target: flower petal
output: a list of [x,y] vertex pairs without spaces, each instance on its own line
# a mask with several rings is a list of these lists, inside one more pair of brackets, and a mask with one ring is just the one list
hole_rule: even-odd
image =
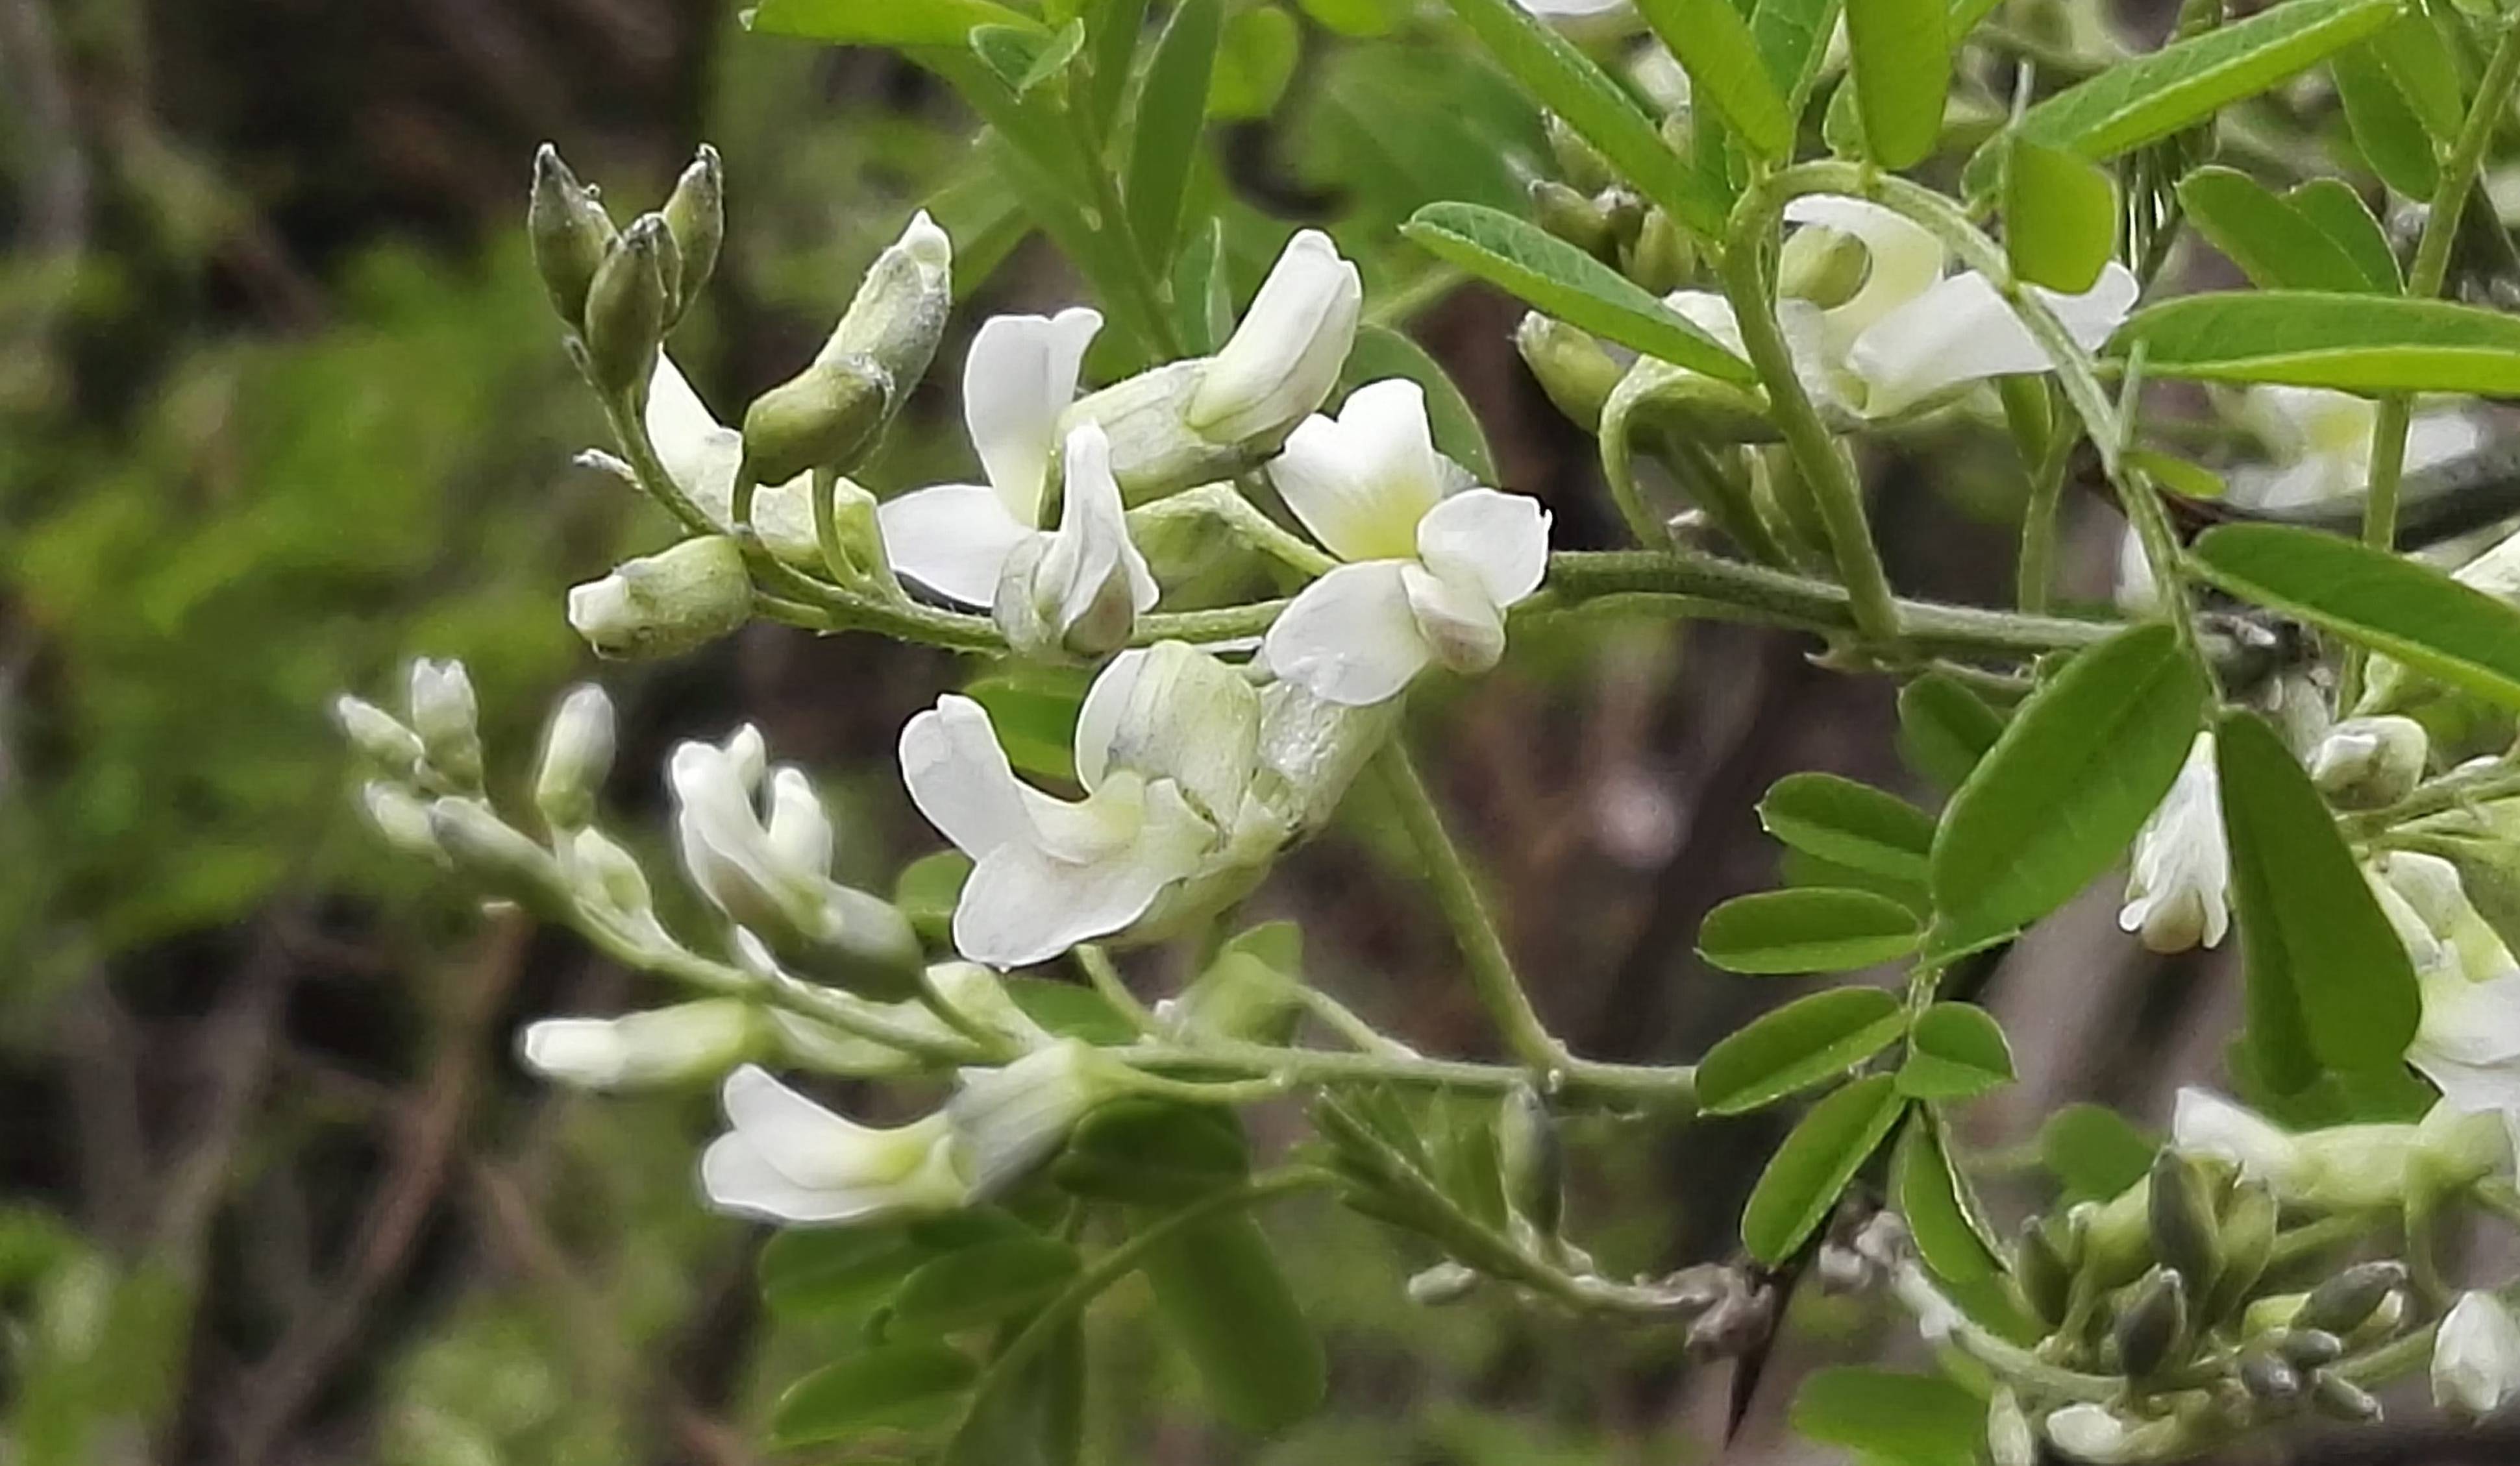
[[1027,794],[1043,798],[1017,781],[984,707],[968,698],[949,693],[906,724],[899,741],[899,757],[907,789],[922,814],[945,836],[973,860],[983,860],[1004,846],[1032,844],[1037,837]]
[[1103,322],[1091,308],[1071,307],[1053,317],[1014,315],[991,317],[974,334],[966,360],[964,390],[967,426],[989,482],[1000,497],[1009,515],[1027,529],[1038,527],[1039,505],[1057,442],[1056,422],[1074,399],[1084,352]]
[[1125,573],[1134,609],[1142,613],[1155,605],[1160,594],[1147,561],[1129,535],[1121,492],[1111,472],[1108,441],[1101,424],[1088,422],[1071,431],[1064,444],[1065,466],[1060,520],[1038,567],[1036,586],[1057,587],[1056,623],[1062,633],[1089,614],[1114,571]]
[[[1864,412],[1872,418],[1896,414],[1951,386],[1987,378],[2053,370],[2048,356],[1986,277],[1970,270],[1950,277],[1877,323],[1856,340],[1849,354],[1850,365],[1868,386]],[[2112,262],[2091,291],[2068,296],[2031,287],[2051,307],[2070,336],[2088,351],[2104,342],[2132,308],[2140,288],[2131,273]]]
[[2179,1149],[2219,1156],[2236,1163],[2245,1175],[2270,1179],[2289,1175],[2295,1166],[2297,1149],[2294,1137],[2268,1119],[2209,1090],[2192,1087],[2180,1088],[2176,1096],[2171,1140]]
[[1551,514],[1534,497],[1480,487],[1454,494],[1435,506],[1418,523],[1416,536],[1417,555],[1427,567],[1446,580],[1478,586],[1499,608],[1512,605],[1534,593],[1547,572]]
[[1269,466],[1270,477],[1298,518],[1331,553],[1351,561],[1409,556],[1414,553],[1417,522],[1441,500],[1445,487],[1444,466],[1433,446],[1422,387],[1407,378],[1388,378],[1364,385],[1349,395],[1335,420],[1318,415],[1300,423]]
[[1352,343],[1361,306],[1361,282],[1355,266],[1339,255],[1326,234],[1304,229],[1288,242],[1224,347],[1207,363],[1185,416],[1192,428],[1213,442],[1273,438],[1317,409],[1334,384]]
[[2086,351],[2097,351],[2131,314],[2142,289],[2139,282],[2130,269],[2113,260],[2107,263],[2095,285],[2088,290],[2073,295],[2031,285],[2027,289],[2048,305],[2072,339]]
[[786,1086],[755,1065],[744,1065],[728,1075],[721,1096],[731,1127],[765,1164],[796,1185],[817,1189],[887,1184],[917,1171],[926,1143],[918,1125],[891,1131],[866,1127],[839,1116]]
[[1850,298],[1822,312],[1825,348],[1832,357],[1844,356],[1859,336],[1885,317],[1919,297],[1942,278],[1947,251],[1933,235],[1897,212],[1863,200],[1835,195],[1808,195],[1789,200],[1782,215],[1787,222],[1823,227],[1854,237],[1866,246],[1868,258],[1864,282]]
[[1007,558],[1034,530],[1012,515],[1000,496],[986,486],[943,485],[918,490],[878,505],[878,522],[887,555],[898,573],[962,605],[991,606]]
[[742,456],[741,432],[718,422],[666,355],[659,352],[652,373],[643,421],[665,472],[715,523],[726,525],[731,510],[732,487]]
[[1302,591],[1278,618],[1264,641],[1262,657],[1276,674],[1328,701],[1353,707],[1382,702],[1400,692],[1432,656],[1409,602],[1400,560],[1378,560],[1336,568]]
[[1242,673],[1206,652],[1177,641],[1122,653],[1098,676],[1083,700],[1073,742],[1078,778],[1088,789],[1099,789],[1108,769],[1119,766],[1148,778],[1172,778],[1221,825],[1231,822],[1248,789],[1258,756],[1260,698]]
[[1010,843],[978,862],[966,885],[952,924],[956,948],[965,957],[1007,969],[1046,961],[1081,942],[1121,931],[1147,912],[1166,886],[1192,873],[1213,831],[1184,805],[1168,781],[1148,790],[1146,814],[1133,838],[1100,859],[1083,862],[1064,861],[1035,846]]

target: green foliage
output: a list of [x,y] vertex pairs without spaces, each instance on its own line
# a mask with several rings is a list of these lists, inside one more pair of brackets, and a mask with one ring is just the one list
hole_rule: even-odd
[[1754,1110],[1856,1067],[1896,1041],[1908,1029],[1908,1016],[1893,995],[1875,988],[1846,988],[1811,995],[1786,1003],[1727,1036],[1708,1051],[1697,1068],[1697,1092],[1700,1105],[1714,1115]]
[[1857,1173],[1896,1127],[1908,1104],[1889,1076],[1876,1074],[1858,1079],[1830,1093],[1808,1112],[1771,1157],[1745,1206],[1741,1222],[1742,1245],[1754,1257],[1773,1266],[1785,1262],[1820,1225]]
[[1736,897],[1714,909],[1699,929],[1698,950],[1711,962],[1730,971],[1760,974],[1797,974],[1852,970],[1895,959],[1915,950],[1920,933],[1913,912],[1894,900],[1863,890],[1807,887]]

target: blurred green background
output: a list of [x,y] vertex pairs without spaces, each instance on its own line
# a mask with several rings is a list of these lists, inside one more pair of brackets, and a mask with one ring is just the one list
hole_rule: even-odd
[[[895,57],[745,37],[730,8],[698,0],[0,0],[0,1462],[752,1463],[768,1398],[830,1341],[763,1312],[750,1277],[759,1231],[700,1211],[690,1172],[713,1113],[706,1093],[588,1101],[530,1084],[510,1055],[517,1025],[544,1012],[610,1012],[657,998],[563,935],[478,911],[426,867],[388,856],[356,819],[326,702],[342,688],[384,696],[410,655],[463,656],[480,686],[496,778],[518,779],[549,698],[595,668],[562,619],[562,589],[666,538],[662,520],[569,457],[600,431],[525,258],[519,230],[530,151],[550,138],[623,209],[648,206],[703,138],[728,160],[728,254],[676,354],[722,417],[810,354],[868,260],[924,203],[956,231],[969,301],[870,482],[887,490],[968,473],[952,381],[980,316],[1075,299],[1075,279],[994,193],[950,93]],[[1708,907],[1772,877],[1750,804],[1782,772],[1822,767],[1897,784],[1886,686],[1814,670],[1799,640],[1733,628],[1642,626],[1526,639],[1499,675],[1418,699],[1438,789],[1504,894],[1508,929],[1556,1028],[1603,1058],[1686,1058],[1780,993],[1705,972],[1688,942]],[[1260,1444],[1218,1430],[1129,1289],[1096,1314],[1092,1459],[1107,1462],[1640,1463],[1713,1459],[1739,1410],[1738,1460],[1805,1458],[1777,1424],[1793,1374],[1887,1338],[1857,1304],[1805,1298],[1765,1379],[1688,1367],[1676,1333],[1619,1332],[1482,1301],[1430,1312],[1402,1299],[1417,1255],[1324,1206],[1272,1221],[1334,1358],[1331,1408],[1294,1438]],[[1536,117],[1405,0],[1251,1],[1265,43],[1248,104],[1212,134],[1246,288],[1287,228],[1325,224],[1479,408],[1508,484],[1551,502],[1563,546],[1611,542],[1588,440],[1552,411],[1511,352],[1508,302],[1440,286],[1392,226],[1438,197],[1516,206],[1541,155]],[[900,722],[960,673],[942,654],[762,626],[675,663],[601,668],[626,719],[611,799],[653,831],[663,750],[752,718],[845,809],[843,865],[875,879],[935,844],[901,798],[888,757]],[[1983,1120],[1989,1139],[2019,1138],[2060,1095],[2092,1092],[2157,1115],[2167,1078],[2194,1070],[2192,977],[2101,943],[2106,903],[2071,915],[2045,971],[1997,979],[2031,1079]],[[1287,864],[1253,909],[1305,921],[1313,977],[1427,1051],[1484,1052],[1491,1043],[1412,886],[1370,842],[1333,834]],[[1773,1120],[1578,1129],[1575,1226],[1607,1264],[1648,1269],[1723,1255]],[[1999,597],[2012,531],[1955,448],[1892,449],[1880,520],[1895,575],[1921,595]],[[2097,523],[2078,540],[2082,581],[2100,587],[2111,546]]]

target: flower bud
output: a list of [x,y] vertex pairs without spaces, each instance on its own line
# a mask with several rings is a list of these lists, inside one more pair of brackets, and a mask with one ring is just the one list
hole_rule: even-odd
[[1304,1008],[1300,996],[1300,929],[1290,922],[1270,922],[1234,937],[1181,994],[1158,1007],[1169,1028],[1187,1035],[1274,1044],[1289,1043]]
[[1532,215],[1544,230],[1589,253],[1599,255],[1613,245],[1611,217],[1592,199],[1553,179],[1533,179],[1528,188]]
[[1047,1161],[1063,1143],[1076,1123],[1097,1105],[1130,1092],[1132,1075],[1125,1065],[1073,1038],[1037,1050],[1002,1067],[963,1069],[959,1088],[945,1111],[962,1145],[973,1197],[984,1201],[1002,1195]]
[[385,780],[371,780],[361,790],[362,807],[373,825],[390,846],[401,852],[445,863],[448,858],[433,834],[427,805],[403,785]]
[[590,684],[573,689],[561,702],[546,733],[533,796],[538,810],[555,829],[573,829],[586,823],[593,816],[597,794],[610,768],[615,750],[614,711],[607,693],[598,686]]
[[2300,1371],[2294,1364],[2272,1354],[2253,1351],[2241,1356],[2236,1373],[2243,1388],[2257,1400],[2279,1411],[2287,1410],[2299,1402],[2305,1385]]
[[1570,421],[1590,431],[1598,429],[1605,404],[1625,374],[1625,368],[1588,333],[1536,311],[1527,313],[1515,331],[1515,344],[1518,352],[1551,400]]
[[2102,1404],[2080,1402],[2058,1408],[2047,1416],[2044,1425],[2048,1441],[2069,1459],[2098,1466],[2129,1466],[2133,1463],[2174,1459],[2186,1448],[2185,1433],[2179,1417],[2130,1422]]
[[643,867],[627,850],[598,829],[587,827],[576,829],[561,847],[562,865],[573,894],[582,902],[595,904],[625,916],[652,915],[653,896]]
[[2011,1274],[2027,1311],[2050,1327],[2059,1323],[2066,1317],[2073,1287],[2074,1271],[2052,1244],[2038,1218],[2026,1219],[2017,1234],[2012,1257]]
[[815,360],[820,364],[858,361],[875,366],[894,395],[887,409],[898,410],[900,397],[925,376],[942,336],[952,301],[952,242],[923,210],[916,214],[893,244],[887,246],[869,269],[849,306]]
[[2331,1277],[2313,1290],[2293,1318],[2298,1327],[2339,1334],[2349,1334],[2372,1315],[2390,1294],[2405,1284],[2408,1274],[2404,1263],[2382,1260],[2356,1265]]
[[1463,1300],[1475,1290],[1481,1279],[1476,1271],[1457,1262],[1446,1261],[1432,1266],[1413,1275],[1407,1280],[1406,1293],[1411,1302],[1421,1307],[1442,1307]]
[[1618,177],[1605,158],[1578,132],[1553,111],[1544,115],[1547,144],[1559,171],[1571,187],[1588,195],[1615,185]]
[[335,721],[354,749],[379,770],[398,777],[410,777],[423,758],[423,743],[419,735],[380,707],[356,696],[343,694],[336,698],[333,707]]
[[428,765],[461,788],[478,787],[483,770],[477,725],[477,701],[467,672],[461,661],[416,659],[410,670],[410,715]]
[[534,264],[561,318],[574,331],[582,329],[590,288],[618,233],[594,191],[581,183],[550,143],[537,150],[527,215],[528,236]]
[[1869,268],[1869,253],[1856,236],[1825,226],[1814,224],[1801,227],[1785,240],[1778,253],[1777,293],[1805,300],[1824,310],[1841,305],[1854,297],[1864,284]]
[[2439,1326],[2431,1362],[2431,1387],[2437,1406],[2473,1422],[2496,1412],[2520,1390],[2520,1325],[2506,1306],[2492,1293],[2469,1292],[2461,1296]]
[[2135,1380],[2150,1377],[2172,1362],[2185,1336],[2187,1321],[2186,1290],[2181,1275],[2176,1269],[2156,1268],[2121,1311],[2114,1333],[2121,1371]]
[[2201,1286],[2212,1279],[2220,1266],[2218,1226],[2211,1183],[2195,1160],[2171,1148],[2164,1148],[2157,1156],[2151,1169],[2147,1202],[2155,1255],[2183,1277],[2198,1279]]
[[590,375],[597,388],[608,395],[644,400],[668,318],[668,271],[679,271],[671,256],[675,244],[662,217],[652,213],[642,216],[612,242],[587,291],[583,336]]
[[568,620],[599,654],[609,657],[668,656],[694,649],[742,627],[751,614],[752,585],[741,551],[734,540],[720,535],[688,539],[656,555],[628,560],[603,579],[573,587],[568,596]]
[[758,1015],[749,1003],[738,999],[710,999],[614,1018],[559,1018],[529,1023],[519,1038],[519,1055],[524,1065],[545,1079],[569,1087],[597,1090],[620,1090],[715,1080],[748,1057],[764,1036]]
[[2029,1421],[2012,1390],[1999,1385],[1990,1400],[1987,1427],[1987,1453],[1992,1466],[2037,1466],[2038,1446]]
[[2323,1370],[2312,1377],[2311,1400],[2314,1407],[2321,1413],[2341,1421],[2358,1424],[2378,1421],[2383,1413],[2380,1401],[2366,1391],[2336,1373]]
[[[2344,1343],[2337,1335],[2318,1329],[2287,1326],[2273,1336],[2273,1347],[2286,1361],[2301,1370],[2314,1370],[2336,1360],[2344,1353]],[[2301,1299],[2293,1300],[2293,1314],[2297,1317]]]
[[2333,726],[2313,748],[2307,762],[2315,785],[2335,804],[2346,809],[2372,809],[2395,803],[2411,793],[2422,777],[2429,750],[2428,736],[2420,724],[2403,715],[2349,719]]
[[781,484],[814,467],[843,472],[856,466],[887,419],[895,384],[876,364],[859,357],[829,362],[817,361],[793,378],[762,394],[748,406],[743,422],[744,472],[758,483]]
[[1650,293],[1664,294],[1687,284],[1696,272],[1696,248],[1689,235],[1658,206],[1645,212],[1636,237],[1626,251],[1625,273]]
[[557,864],[547,852],[499,819],[487,804],[471,798],[447,795],[428,805],[430,834],[459,869],[498,894],[521,900],[543,898],[559,882]]
[[1528,1085],[1516,1084],[1501,1103],[1497,1132],[1501,1179],[1509,1210],[1529,1222],[1540,1237],[1554,1238],[1563,1217],[1564,1152],[1553,1120],[1538,1094]]
[[1357,268],[1339,255],[1327,235],[1307,229],[1290,240],[1223,349],[1203,364],[1183,420],[1192,430],[1212,442],[1276,444],[1323,403],[1336,380],[1352,343],[1363,296]]
[[2220,1222],[2221,1263],[2199,1314],[2199,1323],[2210,1326],[2237,1313],[2264,1275],[2271,1259],[2277,1230],[2278,1208],[2271,1189],[2259,1181],[2243,1181],[2236,1187]]
[[675,244],[679,266],[677,287],[668,317],[678,320],[705,287],[713,272],[725,232],[722,165],[715,148],[701,144],[693,162],[684,170],[661,212]]

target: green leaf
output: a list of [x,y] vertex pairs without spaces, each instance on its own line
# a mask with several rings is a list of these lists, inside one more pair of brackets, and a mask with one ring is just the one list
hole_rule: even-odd
[[2063,1184],[2066,1201],[2106,1201],[2119,1195],[2148,1173],[2159,1144],[2110,1108],[2092,1103],[2074,1103],[2053,1114],[2042,1127],[2037,1140],[2042,1164]]
[[1167,1332],[1195,1367],[1210,1404],[1225,1422],[1254,1434],[1270,1435],[1295,1424],[1318,1409],[1327,1393],[1327,1361],[1321,1343],[1303,1314],[1263,1234],[1249,1215],[1237,1213],[1197,1223],[1154,1246],[1141,1263]]
[[1911,911],[1920,923],[1930,922],[1932,911],[1930,893],[1921,877],[1904,878],[1846,866],[1788,846],[1778,860],[1779,880],[1787,887],[1852,889],[1884,897]]
[[894,1335],[943,1334],[957,1332],[1033,1311],[1062,1291],[1080,1270],[1077,1254],[1069,1244],[1049,1237],[1027,1236],[964,1248],[924,1264],[907,1277],[891,1300],[889,1321]]
[[1857,1079],[1819,1101],[1792,1131],[1769,1162],[1746,1204],[1740,1227],[1743,1246],[1755,1259],[1773,1266],[1782,1264],[1825,1219],[1850,1180],[1896,1125],[1908,1103],[1886,1074]]
[[1263,118],[1274,111],[1292,77],[1299,52],[1298,26],[1292,16],[1277,6],[1263,5],[1237,13],[1224,26],[1213,79],[1206,106],[1209,116],[1227,121]]
[[1799,888],[1752,894],[1727,901],[1709,912],[1699,931],[1698,951],[1711,964],[1734,972],[1758,974],[1799,974],[1851,970],[1893,960],[1913,951],[1919,938],[1916,918],[1905,906],[1868,891]]
[[2247,971],[2248,1042],[2262,1078],[2282,1091],[2298,1090],[2315,1082],[2320,1069],[2346,1072],[2399,1067],[2420,1018],[2420,997],[2410,960],[2341,836],[2321,797],[2272,728],[2255,714],[2232,710],[2217,726],[2217,762]]
[[1076,58],[1084,44],[1085,30],[1082,21],[1072,21],[1047,37],[1036,27],[996,24],[980,26],[971,32],[969,42],[972,51],[1019,98],[1063,71]]
[[2291,202],[2234,169],[2218,165],[2196,169],[2181,181],[2177,190],[2184,214],[2205,238],[2261,289],[2362,292],[2374,288],[2358,261]]
[[970,1357],[939,1342],[884,1344],[813,1371],[784,1390],[772,1412],[773,1444],[784,1449],[847,1439],[876,1430],[922,1430],[948,1421],[979,1371]]
[[1350,387],[1398,376],[1418,382],[1424,390],[1435,448],[1467,469],[1481,485],[1499,483],[1497,465],[1478,418],[1457,384],[1431,355],[1403,333],[1375,323],[1360,325],[1341,376],[1342,384]]
[[1651,201],[1702,236],[1719,236],[1726,225],[1728,202],[1666,145],[1655,125],[1619,85],[1561,35],[1511,0],[1448,0],[1455,12],[1507,72],[1595,147]]
[[756,32],[845,44],[894,46],[965,46],[973,28],[994,23],[1040,31],[1038,22],[990,0],[766,0],[742,15],[743,24]]
[[1788,116],[1797,119],[1802,115],[1821,71],[1829,37],[1839,17],[1843,0],[1754,0],[1750,15],[1750,28],[1768,74],[1785,88]]
[[2359,192],[2342,179],[2322,177],[2297,185],[2285,194],[2284,200],[2353,259],[2373,292],[2395,295],[2404,289],[2401,267],[2383,230]]
[[1947,0],[1845,0],[1844,14],[1857,99],[1869,159],[1887,168],[1907,168],[1931,155],[1939,138],[1951,71],[1951,48],[1946,35]]
[[1174,264],[1172,275],[1175,325],[1187,349],[1194,355],[1210,355],[1223,346],[1234,326],[1231,285],[1226,261],[1225,227],[1223,219],[1211,216],[1204,228],[1195,230]]
[[1855,1067],[1893,1042],[1908,1026],[1898,999],[1881,989],[1854,987],[1813,994],[1774,1009],[1718,1042],[1704,1056],[1696,1071],[1697,1103],[1709,1114],[1734,1114],[1754,1110]]
[[1952,956],[2001,941],[2057,908],[2117,860],[2180,772],[2201,720],[2207,689],[2200,673],[2165,625],[2131,628],[2081,653],[2025,703],[1945,810],[1932,851],[1931,883],[1940,919],[1929,945],[1939,954]]
[[2428,567],[2346,539],[2291,526],[2228,524],[2209,531],[2196,543],[2195,558],[2210,580],[2234,596],[2285,612],[2504,707],[2520,709],[2520,610]]
[[2378,30],[2399,12],[2398,0],[2287,0],[2243,21],[2196,34],[2148,55],[2130,59],[2031,108],[2016,126],[2019,135],[2097,161],[2172,135],[2210,118],[2228,105],[2268,90]]
[[1130,230],[1145,260],[1161,261],[1171,259],[1181,224],[1190,176],[1204,130],[1203,123],[1220,36],[1220,0],[1181,0],[1156,44],[1138,98],[1123,189]]
[[1067,1191],[1094,1199],[1141,1205],[1175,1206],[1190,1203],[1240,1182],[1248,1174],[1248,1145],[1232,1112],[1216,1107],[1136,1097],[1101,1106],[1078,1125],[1051,1172],[1053,1180]]
[[932,946],[950,946],[951,921],[963,887],[972,868],[972,861],[959,850],[949,849],[925,855],[903,868],[894,886],[893,903],[909,919],[921,939]]
[[1903,881],[1923,882],[1936,824],[1933,818],[1896,795],[1839,776],[1820,773],[1797,773],[1779,779],[1759,803],[1758,812],[1764,828],[1786,845],[1838,865]]
[[993,1208],[979,1208],[905,1223],[838,1228],[788,1228],[776,1233],[763,1249],[757,1267],[763,1297],[773,1313],[783,1316],[805,1316],[855,1310],[878,1301],[919,1266],[961,1249],[1031,1237],[1036,1235],[1008,1214]]
[[1998,1021],[1983,1008],[1963,1001],[1939,1001],[1919,1015],[1910,1038],[1909,1052],[1896,1078],[1901,1091],[1913,1098],[1942,1101],[1975,1097],[2012,1081],[2016,1074],[2007,1041]]
[[1692,103],[1710,107],[1757,155],[1774,162],[1790,156],[1796,126],[1776,79],[1767,68],[1748,21],[1731,0],[1639,0],[1639,11],[1690,77]]
[[2520,394],[2520,320],[2491,310],[2434,300],[2362,297],[2305,291],[2244,291],[2190,295],[2139,310],[2123,326],[2112,343],[2116,348],[2147,347],[2147,371],[2157,377],[2318,386],[2354,392],[2437,391],[2498,395]]
[[1971,1283],[1995,1278],[2002,1266],[1958,1174],[1952,1167],[1931,1117],[1921,1110],[1908,1122],[1893,1159],[1891,1192],[1894,1205],[1906,1222],[1927,1266],[1947,1283]]
[[1968,688],[1945,674],[1934,671],[1913,680],[1901,689],[1898,698],[1901,751],[1909,763],[1919,772],[1948,787],[1958,787],[2002,735],[2006,720]]
[[2462,127],[2467,106],[2466,92],[2456,61],[2434,18],[2417,5],[2375,34],[2366,45],[2433,138],[2446,147],[2453,144]]
[[2115,249],[2120,211],[2110,173],[2081,156],[2026,138],[2014,138],[2004,150],[2003,209],[2007,257],[2015,273],[2032,283],[2067,293],[2081,293],[2092,288]]
[[1468,203],[1439,202],[1420,208],[1402,229],[1406,236],[1435,255],[1496,285],[1552,316],[1641,353],[1725,380],[1748,384],[1756,376],[1748,364],[1624,276],[1579,248],[1503,211]]
[[1074,780],[1072,746],[1085,687],[1084,679],[1062,669],[1050,669],[1027,663],[1014,663],[973,680],[962,689],[988,713],[1000,742],[1016,771],[1056,780]]
[[1789,1414],[1793,1430],[1812,1441],[1856,1451],[1870,1466],[1975,1466],[1985,1435],[1988,1406],[1976,1395],[1945,1378],[1837,1365],[1817,1371],[1803,1381]]
[[2409,199],[2430,200],[2440,183],[2439,161],[2431,134],[2368,46],[2351,47],[2332,58],[2330,68],[2353,140],[2371,169],[2393,190]]
[[1055,1036],[1079,1039],[1099,1046],[1124,1045],[1141,1037],[1131,1020],[1098,993],[1078,984],[1010,973],[1001,980],[1012,1000],[1028,1017]]
[[1098,131],[1108,134],[1126,90],[1133,60],[1145,28],[1149,0],[1098,0],[1086,10],[1091,85],[1087,101]]

